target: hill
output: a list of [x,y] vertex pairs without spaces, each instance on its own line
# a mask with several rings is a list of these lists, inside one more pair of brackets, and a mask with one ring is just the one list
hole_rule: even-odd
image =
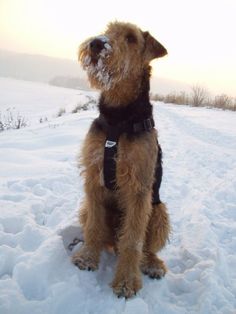
[[[80,67],[77,60],[72,60],[56,58],[40,55],[25,54],[6,51],[4,50],[0,50],[0,77],[6,77],[24,80],[50,83],[54,85],[72,88],[83,88],[88,89],[89,87],[85,73]],[[158,77],[152,77],[151,82],[151,90],[155,93],[166,94],[175,91],[189,90],[188,85],[177,81]]]

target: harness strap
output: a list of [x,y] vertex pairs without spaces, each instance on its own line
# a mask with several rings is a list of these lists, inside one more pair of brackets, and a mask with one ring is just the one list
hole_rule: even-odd
[[141,122],[137,123],[134,123],[133,126],[133,131],[136,133],[144,131],[150,131],[153,127],[154,129],[155,123],[153,119],[154,118],[148,118],[150,119],[146,119]]
[[155,181],[153,185],[152,203],[153,204],[157,204],[161,203],[160,199],[160,195],[159,192],[161,184],[163,172],[162,165],[162,150],[157,140],[158,152],[156,164],[155,173]]
[[131,130],[132,133],[138,133],[146,131],[150,132],[155,125],[154,121],[152,117],[144,120],[140,122],[131,124],[127,122],[124,122],[116,126],[112,126],[107,123],[103,116],[100,115],[99,119],[102,124],[105,125],[107,136],[104,149],[104,162],[103,169],[104,181],[106,188],[112,190],[116,190],[116,159],[117,155],[118,145],[119,138],[121,134]]
[[103,169],[104,181],[106,188],[110,189],[111,190],[115,190],[116,186],[116,159],[115,159],[117,155],[118,142],[120,134],[118,129],[111,126],[108,129],[107,136],[104,149],[104,162]]

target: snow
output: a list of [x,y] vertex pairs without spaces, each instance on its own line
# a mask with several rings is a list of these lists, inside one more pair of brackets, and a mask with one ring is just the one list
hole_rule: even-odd
[[[169,270],[165,278],[159,281],[143,277],[143,287],[134,298],[129,300],[119,299],[114,295],[109,285],[112,280],[117,258],[107,251],[102,253],[99,270],[95,272],[79,271],[70,261],[70,255],[81,246],[80,242],[69,250],[68,246],[75,237],[82,238],[81,231],[77,223],[77,210],[83,195],[82,181],[76,166],[77,154],[91,122],[98,115],[96,110],[82,111],[76,114],[70,114],[70,110],[79,102],[86,102],[91,93],[63,89],[40,84],[4,79],[0,79],[0,111],[12,104],[31,121],[31,125],[24,129],[0,132],[0,306],[0,314],[65,314],[82,313],[115,314],[152,313],[177,314],[181,313],[224,314],[235,313],[236,305],[236,276],[235,272],[236,258],[236,173],[236,117],[234,112],[157,103],[154,104],[154,116],[159,132],[159,138],[164,154],[164,176],[161,191],[161,197],[168,205],[172,227],[170,242],[160,255],[167,263]],[[66,115],[56,118],[59,107],[65,107],[67,111]],[[50,121],[39,124],[37,118],[45,114]]]
[[39,121],[40,118],[47,118],[56,117],[60,109],[64,109],[68,112],[70,112],[78,105],[86,103],[92,97],[96,97],[94,92],[76,90],[52,86],[44,83],[37,83],[26,81],[22,81],[9,78],[0,78],[0,111],[4,112],[9,108],[15,108],[16,111],[20,111],[26,118],[32,124]]

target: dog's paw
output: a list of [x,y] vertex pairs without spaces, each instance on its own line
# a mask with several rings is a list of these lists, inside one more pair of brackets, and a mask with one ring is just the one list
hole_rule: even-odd
[[142,285],[141,276],[130,276],[130,274],[127,278],[119,279],[119,280],[115,278],[113,282],[112,283],[113,292],[119,297],[122,297],[129,298],[135,295],[142,287]]
[[154,255],[152,257],[146,258],[145,259],[142,263],[141,265],[141,269],[143,273],[153,279],[160,279],[166,275],[167,269],[163,261]]
[[82,270],[94,271],[98,269],[98,258],[95,257],[88,249],[84,248],[83,247],[80,251],[73,255],[72,260],[75,266]]

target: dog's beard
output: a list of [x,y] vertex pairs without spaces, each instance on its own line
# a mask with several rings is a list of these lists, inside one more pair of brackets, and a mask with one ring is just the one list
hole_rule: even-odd
[[[91,41],[91,39],[83,43],[80,47],[79,56],[79,60],[83,68],[87,73],[88,77],[91,87],[105,91],[111,90],[117,86],[121,81],[126,80],[130,76],[136,76],[138,66],[131,68],[132,62],[130,58],[122,58],[122,59],[114,57],[114,52],[116,52],[116,55],[120,53],[119,50],[114,51],[109,42],[104,43],[104,47],[98,55],[93,55],[90,50],[89,46]],[[112,61],[114,58],[116,62]],[[103,37],[107,40],[106,36]]]
[[109,43],[105,43],[104,47],[101,51],[97,56],[92,56],[89,51],[88,45],[81,49],[80,52],[79,58],[81,62],[83,69],[86,70],[88,77],[90,82],[93,87],[105,90],[109,90],[112,87],[113,83],[113,77],[111,71],[110,72],[107,65],[107,61],[109,57],[112,50],[111,45],[110,47]]

